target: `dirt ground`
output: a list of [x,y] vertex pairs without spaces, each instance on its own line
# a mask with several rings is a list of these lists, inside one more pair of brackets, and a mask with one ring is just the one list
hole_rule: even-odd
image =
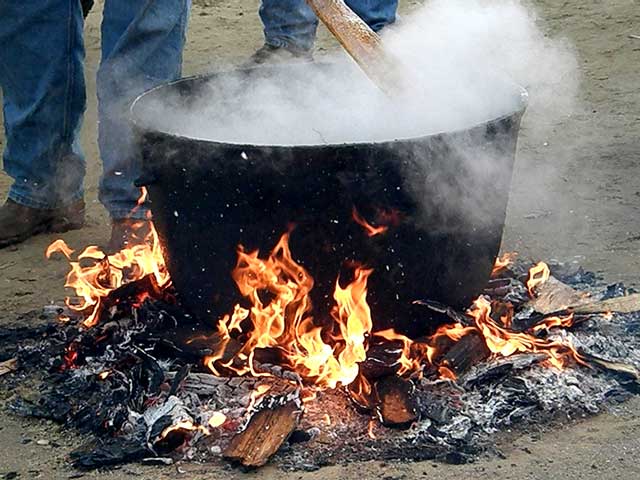
[[[544,141],[527,137],[527,124],[535,119],[536,112],[529,112],[524,121],[502,250],[517,251],[526,258],[577,261],[586,268],[598,272],[608,281],[638,285],[640,222],[640,40],[629,35],[640,35],[640,9],[636,0],[534,0],[541,19],[549,33],[566,35],[577,47],[583,78],[578,109],[552,124]],[[444,480],[465,477],[504,479],[545,479],[549,478],[622,479],[640,478],[640,401],[633,400],[616,411],[552,430],[521,435],[503,442],[504,459],[493,455],[470,465],[454,466],[429,462],[413,464],[382,464],[373,462],[325,468],[315,473],[283,473],[271,467],[249,474],[194,465],[163,467],[128,466],[102,475],[117,479],[132,476],[149,479],[179,476],[183,470],[193,479],[240,478],[381,478],[390,479],[439,477]],[[185,75],[217,69],[243,60],[262,44],[261,27],[256,13],[258,0],[195,0],[184,65]],[[12,323],[18,314],[64,298],[63,280],[66,269],[64,261],[44,261],[43,252],[54,236],[39,236],[17,247],[0,250],[0,324]],[[69,478],[73,473],[65,463],[65,456],[80,439],[47,422],[29,422],[1,413],[0,425],[0,476],[16,471],[20,478]],[[96,184],[100,171],[96,141],[95,73],[99,59],[100,1],[88,19],[86,30],[87,59],[86,72],[90,100],[81,139],[88,159],[87,193],[88,227],[63,236],[72,247],[106,241],[109,219],[97,200]],[[322,30],[318,44],[319,51],[336,48],[326,32]],[[0,197],[6,192],[11,182],[0,172]],[[421,2],[403,1],[402,11],[409,10]],[[36,440],[49,440],[49,445],[38,445]],[[83,478],[94,478],[100,474],[90,473]],[[5,139],[0,133],[0,149]],[[0,392],[5,399],[11,392]]]

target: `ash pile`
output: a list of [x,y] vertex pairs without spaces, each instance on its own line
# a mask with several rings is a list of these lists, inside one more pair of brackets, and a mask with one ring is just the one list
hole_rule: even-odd
[[638,392],[640,376],[640,295],[620,284],[605,286],[593,274],[561,264],[528,266],[498,261],[492,278],[483,295],[464,313],[425,299],[418,302],[429,313],[437,312],[448,321],[425,339],[408,339],[392,332],[380,332],[369,335],[365,361],[358,363],[358,378],[348,385],[321,389],[288,366],[276,349],[256,350],[244,358],[239,340],[221,342],[210,326],[194,322],[173,300],[170,288],[161,288],[147,276],[111,291],[87,329],[86,316],[66,307],[50,306],[31,315],[39,318],[39,326],[0,329],[0,382],[6,389],[28,385],[32,394],[11,399],[7,406],[15,415],[49,419],[85,436],[87,443],[70,456],[77,468],[91,469],[136,461],[160,463],[191,461],[258,467],[270,461],[286,469],[313,470],[329,464],[368,460],[438,460],[462,463],[492,449],[501,429],[526,431],[533,425],[598,413]]

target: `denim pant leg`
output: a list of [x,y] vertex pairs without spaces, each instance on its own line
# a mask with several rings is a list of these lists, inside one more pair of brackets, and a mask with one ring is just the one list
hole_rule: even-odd
[[259,12],[264,28],[265,43],[272,46],[293,48],[306,51],[312,49],[315,38],[318,20],[313,11],[304,0],[262,0]]
[[18,203],[35,208],[53,208],[67,204],[83,196],[84,160],[77,140],[86,101],[83,71],[84,49],[82,35],[83,20],[79,0],[0,0],[0,85],[3,95],[3,106],[6,141],[3,156],[5,172],[15,180],[8,197]]
[[[314,42],[317,28],[318,20],[313,11],[304,0],[262,0],[259,12],[264,28],[265,42],[270,45],[281,47],[286,46],[310,51]],[[374,31],[378,31],[395,21],[398,4],[398,0],[346,0],[347,5],[370,26]]]
[[379,31],[386,26],[395,22],[398,4],[398,0],[346,0],[346,4],[376,32]]
[[140,157],[135,148],[133,134],[129,120],[129,108],[132,102],[139,94],[159,84],[178,79],[181,73],[182,54],[185,40],[190,4],[190,0],[105,0],[102,28],[102,58],[97,77],[99,128],[98,142],[103,163],[103,174],[100,184],[100,199],[113,218],[145,218],[148,213],[146,207],[134,209],[141,192],[133,184],[140,173]]

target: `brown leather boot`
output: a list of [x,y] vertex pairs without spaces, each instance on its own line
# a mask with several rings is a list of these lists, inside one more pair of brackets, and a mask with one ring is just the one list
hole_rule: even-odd
[[148,220],[132,219],[113,219],[111,235],[107,248],[107,254],[112,254],[135,245],[143,244],[151,231],[151,222]]
[[0,209],[0,248],[15,244],[20,243],[33,236],[41,233],[54,232],[60,233],[80,228],[84,225],[85,211],[84,200],[79,200],[68,206],[55,209],[38,209],[25,206],[8,199]]

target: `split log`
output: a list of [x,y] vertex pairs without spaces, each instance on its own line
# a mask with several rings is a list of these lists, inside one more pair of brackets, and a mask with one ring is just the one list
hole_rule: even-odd
[[232,461],[238,462],[247,467],[259,467],[265,464],[278,450],[298,426],[303,411],[296,401],[291,401],[285,404],[261,410],[254,414],[245,429],[233,438],[228,446],[223,452],[223,457]]
[[141,278],[124,284],[114,290],[103,300],[102,309],[105,311],[112,307],[121,303],[133,301],[143,294],[148,294],[154,298],[161,298],[163,293],[159,288],[152,273]]
[[545,315],[560,313],[566,311],[572,311],[578,314],[593,314],[610,312],[629,313],[640,311],[640,294],[634,294],[602,300],[595,301],[583,293],[578,291],[551,276],[548,281],[538,287],[538,296],[529,303],[534,310]]
[[2,362],[0,362],[0,376],[2,376],[8,373],[15,371],[17,368],[17,358],[13,358]]
[[376,394],[379,400],[377,411],[379,417],[382,424],[388,427],[407,428],[418,419],[418,406],[414,395],[415,389],[412,382],[396,376],[390,376],[381,379],[375,383]]
[[592,365],[596,366],[602,370],[612,374],[617,377],[624,384],[633,383],[636,388],[640,388],[640,372],[634,365],[618,362],[610,361],[588,353],[581,349],[579,349],[579,353],[583,360]]
[[633,294],[625,296],[613,298],[585,303],[581,301],[576,305],[570,305],[565,308],[551,311],[548,313],[534,313],[530,317],[518,320],[512,327],[516,331],[526,331],[531,329],[542,322],[549,317],[558,316],[565,316],[572,313],[575,315],[573,323],[574,326],[588,320],[591,315],[609,313],[613,312],[620,313],[630,313],[640,311],[640,294]]
[[535,311],[544,314],[548,314],[566,309],[587,303],[592,300],[582,292],[579,292],[568,285],[558,280],[551,275],[548,280],[537,287],[537,296],[528,303]]
[[490,356],[490,351],[481,335],[476,332],[472,332],[464,336],[447,351],[442,358],[441,363],[449,368],[458,376],[464,373],[475,364],[484,360]]
[[622,313],[630,313],[640,311],[640,294],[632,294],[627,296],[611,298],[606,300],[597,301],[583,304],[572,308],[573,312],[579,314],[589,314],[613,312]]

